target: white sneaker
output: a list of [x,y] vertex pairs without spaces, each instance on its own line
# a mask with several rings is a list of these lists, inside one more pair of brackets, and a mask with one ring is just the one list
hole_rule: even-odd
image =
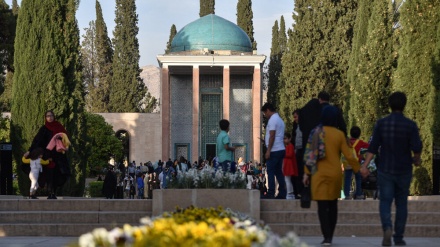
[[289,200],[294,200],[295,198],[293,194],[287,194],[286,199]]

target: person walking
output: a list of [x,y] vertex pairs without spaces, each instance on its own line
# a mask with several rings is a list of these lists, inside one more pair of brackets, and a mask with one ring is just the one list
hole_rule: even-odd
[[[341,152],[346,158],[352,169],[356,172],[361,168],[357,158],[353,153],[347,142],[345,134],[337,128],[338,122],[338,108],[331,106],[327,106],[322,109],[321,118],[321,124],[312,131],[306,147],[305,158],[305,163],[303,181],[304,185],[308,187],[311,182],[311,194],[312,200],[317,201],[318,209],[318,216],[320,223],[321,229],[324,239],[321,244],[325,246],[331,246],[334,232],[337,222],[337,218],[338,210],[337,203],[340,196],[340,190],[342,186],[342,175],[340,166]],[[315,155],[323,148],[325,151],[325,156],[317,159]],[[316,162],[311,162],[309,160],[315,160]],[[315,166],[308,166],[312,163]]]
[[298,193],[294,191],[295,186],[293,185],[293,181],[295,181],[298,179],[292,179],[298,177],[298,171],[294,148],[293,144],[291,142],[291,137],[290,133],[285,133],[284,136],[284,142],[286,149],[285,158],[284,156],[283,165],[283,173],[285,178],[287,193],[286,199],[295,199],[295,193],[297,194]]
[[67,132],[63,125],[55,119],[55,113],[51,110],[47,110],[44,115],[45,119],[45,124],[41,127],[36,135],[33,139],[32,143],[28,151],[23,155],[26,159],[32,151],[37,148],[41,148],[44,150],[42,159],[49,160],[49,164],[43,167],[43,172],[39,178],[40,181],[44,181],[39,185],[44,188],[44,182],[45,182],[49,193],[47,199],[57,199],[56,195],[57,189],[65,183],[71,174],[69,162],[68,162],[66,153],[58,148],[48,149],[49,145],[54,137],[60,133],[64,133],[67,137]]
[[[353,126],[350,130],[350,138],[349,140],[351,145],[355,152],[359,162],[361,163],[363,157],[359,154],[361,149],[367,149],[369,145],[368,143],[360,139],[359,140],[361,133],[361,129],[357,126]],[[344,167],[344,195],[346,200],[351,199],[350,195],[350,191],[352,183],[353,170],[351,168],[347,163],[345,159],[343,159]],[[362,177],[359,172],[354,174],[355,178],[355,184],[356,184],[354,189],[355,193],[353,195],[353,199],[365,199],[362,190]]]
[[[265,157],[267,166],[268,182],[268,189],[267,194],[262,197],[264,199],[286,199],[286,185],[282,170],[283,161],[285,154],[285,148],[283,140],[284,137],[285,125],[283,121],[271,103],[266,103],[262,106],[261,110],[266,118],[268,118],[268,123],[266,127],[265,140],[266,150]],[[278,183],[278,193],[275,198],[275,176]]]
[[[407,207],[408,201],[409,189],[412,177],[413,165],[417,167],[421,165],[421,160],[420,156],[422,149],[422,143],[419,135],[419,131],[416,123],[403,115],[403,111],[407,101],[406,95],[402,92],[393,92],[387,100],[392,112],[387,116],[377,121],[366,157],[365,161],[361,169],[361,173],[363,177],[367,177],[369,173],[368,166],[374,155],[378,153],[380,147],[380,160],[377,167],[378,171],[379,199],[379,210],[383,232],[383,237],[382,246],[391,246],[392,242],[392,237],[396,246],[403,246],[407,243],[403,240],[408,211]],[[391,206],[394,199],[396,208],[393,236],[393,227],[391,219]]]
[[224,119],[223,119],[219,121],[219,126],[221,131],[217,137],[217,154],[218,160],[223,171],[224,172],[230,171],[231,162],[233,161],[233,152],[235,151],[235,147],[232,147],[231,144],[230,138],[228,133],[229,131],[230,124],[228,120]]
[[33,150],[29,155],[29,159],[28,159],[23,156],[22,161],[22,162],[26,164],[30,164],[30,168],[29,177],[31,181],[30,191],[29,198],[32,199],[38,199],[36,196],[36,192],[39,187],[38,181],[39,177],[39,175],[42,171],[42,165],[46,165],[49,164],[49,160],[44,160],[42,159],[44,150],[43,149],[38,147]]

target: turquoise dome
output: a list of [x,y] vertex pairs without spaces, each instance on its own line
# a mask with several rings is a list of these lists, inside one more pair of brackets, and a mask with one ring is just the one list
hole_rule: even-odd
[[246,52],[252,52],[252,45],[250,40],[246,33],[239,27],[235,24],[223,18],[213,14],[210,14],[188,24],[179,31],[175,36],[171,44],[171,52],[176,52],[197,50],[201,50],[207,48],[210,50],[226,50]]

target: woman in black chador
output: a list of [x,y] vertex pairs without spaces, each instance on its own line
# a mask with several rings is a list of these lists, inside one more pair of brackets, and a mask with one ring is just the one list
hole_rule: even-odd
[[102,190],[103,195],[108,199],[113,199],[114,196],[116,191],[117,182],[117,178],[114,172],[113,173],[113,168],[109,168],[105,177]]
[[54,112],[50,110],[45,113],[45,123],[39,130],[36,136],[35,136],[29,149],[23,156],[28,157],[29,153],[36,148],[41,147],[44,151],[42,158],[51,162],[47,165],[43,166],[43,171],[42,176],[40,176],[39,183],[42,188],[46,183],[49,194],[48,199],[56,199],[56,189],[64,184],[67,180],[71,173],[67,158],[64,149],[57,147],[50,150],[47,149],[49,144],[54,136],[60,133],[68,134],[62,124],[55,120]]

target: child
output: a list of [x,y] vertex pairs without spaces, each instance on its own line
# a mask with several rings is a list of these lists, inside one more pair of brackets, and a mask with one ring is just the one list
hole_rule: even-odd
[[284,138],[284,142],[286,149],[285,158],[284,156],[282,171],[283,169],[283,174],[285,178],[286,184],[287,194],[286,199],[293,199],[295,198],[294,194],[292,181],[292,177],[297,177],[298,175],[298,170],[297,165],[294,148],[293,144],[291,142],[291,136],[289,133],[285,133]]
[[134,199],[134,197],[136,193],[136,189],[133,183],[131,181],[130,183],[129,198],[132,199]]
[[30,190],[29,199],[38,199],[35,194],[39,186],[38,182],[39,174],[42,170],[42,164],[45,165],[49,164],[49,160],[45,160],[41,159],[43,155],[43,149],[41,148],[35,148],[35,149],[31,151],[29,155],[29,159],[23,157],[22,160],[23,163],[30,164],[30,170],[29,177],[31,181],[31,185]]

